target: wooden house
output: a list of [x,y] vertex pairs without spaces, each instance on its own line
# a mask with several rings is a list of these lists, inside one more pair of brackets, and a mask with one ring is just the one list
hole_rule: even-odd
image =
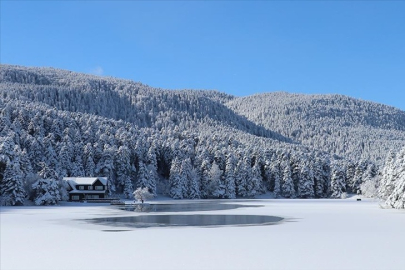
[[108,189],[108,182],[106,177],[66,177],[62,179],[67,182],[68,186],[69,198],[70,201],[78,201],[90,199],[103,199],[106,197]]

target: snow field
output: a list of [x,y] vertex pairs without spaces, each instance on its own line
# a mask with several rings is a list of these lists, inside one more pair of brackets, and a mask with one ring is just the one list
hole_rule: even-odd
[[[358,202],[353,199],[342,200],[244,200],[237,203],[245,204],[264,205],[258,208],[242,208],[231,210],[199,212],[201,214],[245,214],[281,216],[286,220],[280,224],[268,226],[203,228],[196,227],[135,229],[90,224],[81,220],[98,217],[136,215],[141,214],[118,210],[105,205],[78,204],[50,207],[1,207],[0,269],[4,270],[47,269],[179,269],[191,270],[196,269],[328,269],[401,270],[405,269],[404,242],[405,244],[405,212],[401,210],[381,209],[377,202],[369,200]],[[131,231],[107,232],[102,230],[127,230]],[[183,214],[192,214],[198,212],[189,212]]]

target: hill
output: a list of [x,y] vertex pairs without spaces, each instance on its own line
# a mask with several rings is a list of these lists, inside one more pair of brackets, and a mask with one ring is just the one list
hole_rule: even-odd
[[23,204],[27,198],[41,204],[52,204],[67,197],[61,178],[68,176],[105,176],[109,178],[110,195],[131,198],[133,190],[138,187],[148,187],[151,192],[167,194],[176,199],[252,197],[270,191],[275,197],[300,198],[340,197],[343,192],[357,192],[363,179],[376,176],[378,163],[386,150],[404,143],[403,112],[387,106],[365,102],[340,96],[305,96],[276,93],[239,98],[218,92],[189,90],[173,91],[156,88],[132,81],[88,75],[50,68],[32,68],[2,65],[0,71],[0,193],[3,204]]
[[354,160],[369,160],[381,164],[390,150],[398,149],[405,144],[405,112],[393,107],[340,95],[315,95],[293,94],[281,92],[261,94],[252,96],[229,100],[226,105],[237,113],[243,115],[253,122],[264,127],[279,133],[303,145]]

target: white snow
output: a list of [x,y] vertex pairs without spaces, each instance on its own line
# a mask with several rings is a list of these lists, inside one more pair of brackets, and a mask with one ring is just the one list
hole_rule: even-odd
[[[258,208],[242,208],[231,210],[203,212],[205,214],[250,214],[280,216],[287,220],[279,225],[266,226],[202,228],[198,227],[154,228],[141,229],[112,227],[87,223],[80,219],[86,219],[107,216],[139,215],[141,213],[125,212],[106,205],[72,203],[53,207],[1,207],[0,270],[49,269],[101,269],[183,269],[187,270],[200,269],[324,269],[405,270],[404,244],[405,240],[405,210],[380,209],[378,202],[367,200],[358,202],[353,198],[344,200],[244,200],[237,203],[245,204],[264,205]],[[122,232],[106,232],[102,230],[118,230],[129,229]]]

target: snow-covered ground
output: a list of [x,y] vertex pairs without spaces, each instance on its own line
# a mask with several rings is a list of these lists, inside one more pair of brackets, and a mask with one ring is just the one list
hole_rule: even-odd
[[198,269],[328,269],[405,270],[405,211],[381,209],[377,202],[369,200],[358,202],[353,198],[344,200],[242,200],[241,204],[263,205],[264,207],[205,212],[202,214],[238,214],[279,216],[287,219],[279,225],[242,227],[218,227],[212,228],[190,227],[154,228],[139,229],[129,228],[129,231],[113,232],[107,230],[124,229],[91,224],[81,219],[114,216],[139,215],[139,213],[122,211],[107,205],[77,204],[68,204],[52,207],[1,207],[0,270],[44,269],[83,269],[183,269],[187,270]]

